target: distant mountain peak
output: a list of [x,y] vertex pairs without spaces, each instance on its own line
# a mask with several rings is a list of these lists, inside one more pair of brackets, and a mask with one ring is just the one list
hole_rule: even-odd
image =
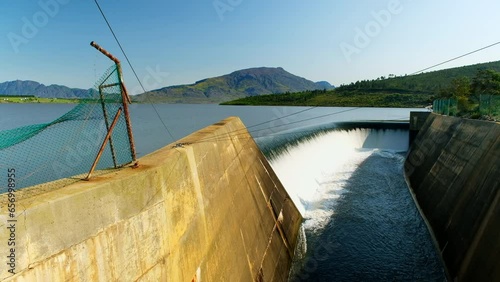
[[179,85],[166,87],[145,93],[134,97],[136,101],[179,103],[218,103],[244,97],[268,94],[276,94],[290,92],[296,92],[310,90],[325,89],[325,84],[318,85],[314,82],[287,72],[283,67],[255,67],[235,71],[228,74],[212,78],[207,78],[190,85]]
[[284,72],[289,73],[281,67],[255,67],[253,68],[249,68],[235,71],[227,75],[230,75],[244,73],[263,74],[275,73]]
[[329,82],[325,81],[319,81],[315,83],[319,88],[328,90],[333,89],[336,87],[332,85]]

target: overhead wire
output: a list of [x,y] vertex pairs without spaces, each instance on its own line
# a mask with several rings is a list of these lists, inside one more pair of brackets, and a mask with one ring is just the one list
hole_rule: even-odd
[[447,63],[464,57],[475,53],[486,49],[494,46],[500,44],[500,41],[497,42],[489,45],[475,50],[459,56],[453,58],[440,63],[423,69],[418,71],[411,74],[409,75],[414,75],[425,71],[436,67]]
[[[263,125],[265,124],[283,119],[311,110],[318,107],[319,106],[313,106],[306,109],[302,110],[286,115],[282,116],[269,120],[248,126],[244,128],[242,128],[228,132],[226,133],[231,134],[237,133],[246,134],[247,131],[248,133],[248,129]],[[211,137],[203,138],[198,141],[205,141],[216,138],[217,137]],[[265,128],[268,129],[270,128]]]
[[[100,6],[98,2],[98,0],[94,0],[95,3],[101,14],[107,25],[113,36],[119,47],[132,71],[138,82],[145,94],[147,92],[137,74],[127,55],[122,46],[116,35],[107,18]],[[156,108],[153,103],[150,103],[150,104],[156,113],[159,119],[163,125],[169,135],[172,139],[174,141],[176,140],[175,139],[171,132],[166,125],[161,116]],[[147,97],[146,95],[146,99],[148,99]]]
[[312,107],[296,112],[293,113],[288,115],[282,116],[279,117],[271,120],[265,121],[257,124],[251,125],[253,126],[248,126],[247,129],[255,127],[271,122],[279,120],[290,117],[291,116],[305,112],[313,109],[319,107],[317,106],[312,106]]
[[[337,112],[326,114],[305,119],[303,119],[287,123],[281,124],[276,126],[259,129],[247,131],[245,127],[240,130],[243,132],[236,134],[231,134],[237,131],[239,130],[237,130],[230,132],[225,133],[224,135],[228,135],[232,137],[243,137],[253,133],[260,132],[258,131],[271,130],[280,127],[303,122],[335,115],[343,113],[360,109],[362,107],[355,107],[357,108],[353,108]],[[195,143],[199,143],[215,141],[219,141],[222,139],[218,136],[211,136],[207,138],[203,138],[198,141],[194,142]],[[265,137],[271,135],[266,135],[262,136],[258,136],[255,138],[260,138]]]
[[261,129],[257,130],[250,131],[251,133],[260,131],[265,130],[273,129],[276,128],[289,125],[298,123],[312,120],[329,116],[331,116],[343,113],[360,109],[362,107],[357,107],[355,108],[349,109],[337,112],[326,114],[309,118],[296,121],[284,124],[282,124],[268,128]]

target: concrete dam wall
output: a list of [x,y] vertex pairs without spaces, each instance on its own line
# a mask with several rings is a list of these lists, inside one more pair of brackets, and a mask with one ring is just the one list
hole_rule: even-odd
[[458,281],[500,281],[500,207],[499,203],[500,159],[500,124],[491,122],[464,119],[430,114],[410,149],[405,165],[407,179],[415,195],[416,199],[432,230],[451,278]]
[[[178,141],[177,145],[172,144],[140,159],[138,168],[129,167],[96,176],[89,181],[80,181],[49,192],[41,186],[24,189],[16,192],[18,214],[15,225],[15,275],[8,272],[7,257],[9,253],[7,246],[0,247],[0,255],[3,259],[0,276],[1,281],[286,281],[294,253],[302,217],[256,144],[238,118],[228,118]],[[0,242],[6,244],[11,232],[4,225],[0,234]],[[2,206],[1,223],[7,222],[8,213]],[[2,194],[0,201],[6,204],[8,195]]]

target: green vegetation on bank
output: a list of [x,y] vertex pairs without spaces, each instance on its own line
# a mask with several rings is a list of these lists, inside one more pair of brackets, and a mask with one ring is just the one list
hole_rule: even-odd
[[381,91],[376,93],[350,92],[344,92],[336,90],[324,91],[326,90],[317,90],[313,91],[309,91],[294,93],[263,95],[244,98],[223,103],[220,105],[264,105],[275,106],[279,105],[286,106],[331,106],[360,107],[424,107],[432,104],[432,95],[424,94],[404,94],[391,92],[389,91],[385,92]]
[[449,115],[471,118],[477,118],[491,120],[496,120],[500,119],[500,72],[492,70],[479,70],[472,79],[464,76],[453,79],[449,85],[441,90],[439,94],[439,99],[434,102],[434,110],[439,113]]
[[78,103],[80,99],[72,99],[52,98],[43,98],[32,96],[20,96],[4,95],[0,95],[0,103]]

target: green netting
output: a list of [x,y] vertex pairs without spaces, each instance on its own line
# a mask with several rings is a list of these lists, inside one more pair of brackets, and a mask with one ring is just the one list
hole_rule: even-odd
[[485,95],[483,94],[478,96],[471,96],[466,99],[458,100],[453,98],[445,99],[438,99],[433,102],[433,111],[439,114],[453,116],[459,116],[467,118],[472,118],[488,120],[500,120],[500,96],[496,95]]
[[[11,168],[16,169],[16,188],[22,188],[88,172],[107,133],[107,129],[111,124],[116,113],[122,106],[122,99],[119,75],[116,66],[111,66],[89,93],[89,98],[81,99],[75,107],[65,114],[50,123],[31,125],[8,130],[0,131],[0,170]],[[132,157],[125,118],[122,112],[109,141],[99,162],[97,169],[116,167],[132,162]],[[0,193],[6,192],[4,183],[0,183]],[[112,87],[103,87],[107,85]]]
[[500,96],[496,95],[481,95],[480,98],[479,109],[481,116],[487,117],[487,118],[496,120],[500,120]]
[[449,99],[440,99],[434,100],[433,105],[433,111],[438,114],[454,116],[458,114],[458,104],[456,99],[451,98]]

